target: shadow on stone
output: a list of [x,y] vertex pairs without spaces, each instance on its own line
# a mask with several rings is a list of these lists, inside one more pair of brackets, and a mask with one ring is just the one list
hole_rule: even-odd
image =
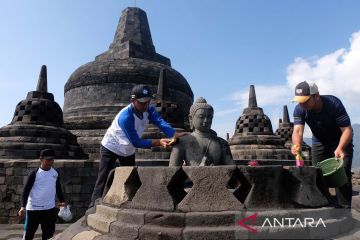
[[251,188],[251,184],[241,172],[237,167],[233,172],[233,173],[227,185],[227,187],[240,202],[244,204],[245,200],[249,193]]
[[179,169],[175,174],[169,183],[167,187],[169,192],[171,195],[176,205],[183,200],[187,193],[184,188],[191,188],[193,184],[189,177],[187,175],[182,169],[183,168],[179,168]]

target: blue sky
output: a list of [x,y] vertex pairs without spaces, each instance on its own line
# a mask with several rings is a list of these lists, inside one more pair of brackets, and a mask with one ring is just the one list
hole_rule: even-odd
[[[171,59],[172,67],[181,73],[188,81],[196,98],[203,95],[215,109],[213,127],[223,138],[228,131],[232,137],[236,121],[247,104],[247,95],[250,84],[255,85],[258,103],[272,121],[274,131],[278,126],[278,118],[282,116],[282,105],[288,105],[291,116],[294,105],[291,101],[294,87],[299,81],[308,80],[317,81],[321,94],[333,94],[342,99],[354,123],[360,123],[360,114],[358,106],[360,99],[360,28],[360,1],[308,0],[209,0],[205,1],[185,0],[137,0],[136,5],[147,12],[153,41],[157,52]],[[73,1],[69,0],[56,1],[40,0],[5,0],[0,2],[0,127],[10,123],[17,103],[26,97],[27,92],[35,90],[41,65],[45,64],[48,68],[48,87],[58,103],[63,106],[64,85],[73,71],[83,64],[93,60],[98,55],[107,50],[113,39],[122,10],[129,6],[134,6],[135,1],[117,0],[88,1],[82,0]]]

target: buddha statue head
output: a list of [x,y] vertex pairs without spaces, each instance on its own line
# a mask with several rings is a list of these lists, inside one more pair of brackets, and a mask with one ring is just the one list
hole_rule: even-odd
[[214,111],[212,106],[208,104],[206,100],[204,98],[200,97],[199,97],[190,108],[189,117],[190,127],[193,131],[206,132],[210,132],[213,116]]
[[229,165],[233,164],[232,156],[227,142],[223,139],[217,136],[216,132],[211,129],[214,111],[213,107],[206,102],[205,98],[199,97],[190,108],[189,118],[190,126],[193,131],[193,133],[182,136],[173,146],[170,157],[169,166],[179,166],[183,165],[190,166],[225,165]]

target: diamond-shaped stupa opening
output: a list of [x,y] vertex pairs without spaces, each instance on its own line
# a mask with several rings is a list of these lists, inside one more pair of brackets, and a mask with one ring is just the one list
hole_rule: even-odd
[[233,171],[232,175],[227,184],[227,187],[230,192],[241,202],[244,203],[246,198],[250,191],[252,185],[250,183],[241,171],[238,168]]
[[133,200],[132,199],[135,195],[138,190],[141,186],[142,184],[139,176],[137,171],[132,171],[132,172],[128,179],[126,180],[125,185],[125,190],[129,197],[129,200]]
[[[130,201],[134,197],[136,193],[142,184],[140,178],[136,169],[134,169],[126,180],[124,184],[125,191]],[[112,184],[113,184],[115,173],[116,167],[109,172],[104,191],[102,197],[104,198],[110,189]]]
[[173,199],[175,204],[176,204],[180,203],[187,194],[192,187],[193,187],[193,183],[186,173],[184,172],[182,168],[179,168],[169,183],[167,187],[169,192],[171,195]]

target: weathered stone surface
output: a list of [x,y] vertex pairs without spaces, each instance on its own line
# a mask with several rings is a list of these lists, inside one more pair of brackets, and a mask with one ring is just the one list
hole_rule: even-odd
[[112,223],[110,226],[110,234],[118,237],[118,239],[129,240],[135,240],[139,239],[139,229],[143,226],[142,224],[136,225],[138,224],[133,224],[125,223],[121,221],[119,221]]
[[[234,226],[224,227],[223,226],[215,227],[207,227],[203,226],[205,227],[186,227],[183,231],[182,239],[187,240],[209,240],[230,239],[242,239],[240,238],[235,238],[235,231],[238,229]],[[246,239],[248,235],[246,231],[242,231],[246,234],[243,235],[244,239]]]
[[105,235],[96,236],[93,240],[113,240],[124,239],[122,238],[115,237],[109,234],[105,234]]
[[[290,167],[287,171],[285,168],[285,178],[283,182],[285,186],[284,190],[288,195],[291,200],[300,205],[310,207],[319,207],[323,206],[328,205],[328,201],[318,188],[316,183],[317,173],[318,173],[316,167],[305,167],[301,168],[295,167]],[[289,173],[289,175],[286,174]]]
[[117,220],[117,215],[119,211],[118,209],[113,208],[103,205],[97,205],[95,214],[89,214],[87,218],[87,222],[88,226],[89,226],[97,231],[104,233],[108,233],[110,229],[110,224],[113,222]]
[[282,179],[283,171],[282,166],[259,166],[257,167],[244,167],[240,169],[241,171],[246,177],[252,186],[250,192],[246,198],[245,203],[246,208],[282,208],[282,199],[281,195],[282,191]]
[[141,186],[133,198],[130,206],[134,208],[146,209],[151,210],[156,210],[173,211],[175,206],[174,200],[169,191],[168,187],[175,174],[181,168],[171,167],[156,167],[146,168],[140,167],[137,169],[141,182]]
[[144,225],[145,223],[145,216],[148,211],[141,210],[125,209],[121,209],[118,213],[118,219],[120,222],[139,225]]
[[124,203],[132,199],[139,187],[138,184],[142,184],[134,178],[139,178],[135,167],[119,167],[115,169],[115,173],[113,181],[111,186],[109,190],[103,200],[103,202],[112,205],[120,207]]
[[185,226],[185,213],[172,213],[156,211],[150,211],[146,213],[145,218],[145,225],[154,225],[168,227],[179,227],[181,228]]
[[95,238],[97,236],[101,235],[101,233],[91,230],[89,231],[87,231],[81,232],[74,236],[71,240],[91,240]]
[[185,226],[188,227],[201,227],[205,226],[212,227],[221,226],[234,225],[235,221],[235,219],[234,215],[236,214],[240,214],[239,212],[229,211],[222,211],[220,212],[187,212],[185,216]]
[[183,167],[183,169],[193,183],[193,186],[183,200],[178,204],[178,210],[185,212],[196,211],[209,211],[207,212],[215,211],[238,210],[242,209],[244,207],[227,188],[227,184],[236,168],[236,167],[215,166],[211,167]]
[[176,240],[181,239],[182,235],[182,228],[169,227],[153,225],[144,225],[139,231],[139,239],[154,240],[162,239],[167,240]]

